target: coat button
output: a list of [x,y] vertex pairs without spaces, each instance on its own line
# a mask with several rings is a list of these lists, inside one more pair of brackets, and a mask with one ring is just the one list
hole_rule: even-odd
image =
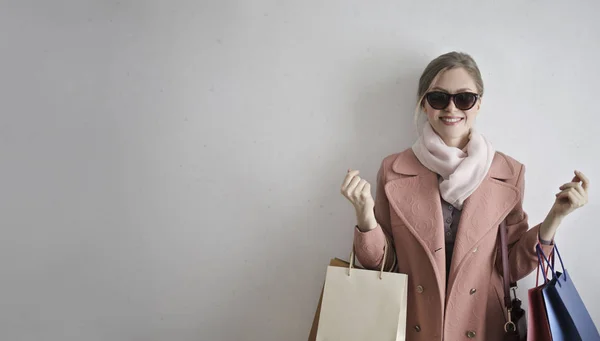
[[420,332],[421,331],[421,327],[418,325],[417,324],[414,328],[416,332]]
[[475,338],[476,334],[475,331],[467,331],[466,335],[467,337],[473,339],[471,338]]
[[475,247],[472,252],[475,253],[478,251],[478,247]]
[[471,295],[475,294],[477,290],[474,288],[473,287],[470,291],[470,295]]
[[419,285],[418,284],[417,289],[416,287],[418,293],[423,293],[424,291],[424,290],[423,286]]

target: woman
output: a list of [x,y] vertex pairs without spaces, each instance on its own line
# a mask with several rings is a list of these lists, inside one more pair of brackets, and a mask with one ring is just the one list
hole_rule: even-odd
[[360,178],[358,171],[349,170],[342,185],[342,194],[355,206],[357,221],[354,240],[358,260],[368,269],[380,268],[385,246],[397,257],[387,257],[386,269],[408,274],[408,299],[407,340],[448,340],[478,339],[489,341],[502,340],[506,316],[503,304],[502,266],[498,245],[498,226],[504,219],[508,230],[510,279],[513,283],[530,274],[537,266],[536,245],[541,244],[545,254],[551,253],[554,236],[563,218],[577,208],[587,204],[589,180],[577,170],[572,181],[562,185],[553,205],[544,221],[529,230],[527,215],[522,208],[524,185],[524,166],[512,158],[495,150],[489,142],[473,128],[484,90],[480,72],[474,60],[468,54],[451,52],[432,60],[421,76],[418,89],[417,115],[423,112],[427,119],[420,137],[410,149],[384,158],[378,173],[375,201],[371,195],[370,184]]

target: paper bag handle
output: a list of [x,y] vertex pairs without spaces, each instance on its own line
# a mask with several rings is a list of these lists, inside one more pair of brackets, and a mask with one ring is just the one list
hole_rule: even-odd
[[[382,279],[385,266],[388,252],[387,243],[384,247],[384,251],[383,258],[381,262],[381,266],[380,271],[379,278]],[[354,244],[351,252],[349,265],[348,270],[348,276],[352,275],[351,274],[351,270],[354,268],[355,260],[355,249]]]

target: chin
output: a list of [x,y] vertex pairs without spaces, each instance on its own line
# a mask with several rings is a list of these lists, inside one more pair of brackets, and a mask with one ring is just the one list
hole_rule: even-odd
[[[452,129],[448,129],[448,127],[441,127],[441,129],[435,129],[437,134],[444,140],[450,140],[461,139],[464,137],[469,135],[469,130],[460,129],[460,131],[459,131]],[[448,131],[451,130],[453,131]]]
[[445,136],[454,138],[463,136],[468,133],[471,129],[465,129],[465,127],[458,127],[446,126],[442,124],[440,125],[434,126],[435,130],[437,133]]

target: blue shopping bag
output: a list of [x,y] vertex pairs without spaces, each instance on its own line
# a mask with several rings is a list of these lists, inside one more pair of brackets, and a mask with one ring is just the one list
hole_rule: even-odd
[[[538,257],[543,257],[544,261],[548,264],[552,277],[546,284],[542,291],[551,333],[554,341],[600,341],[600,335],[583,302],[568,272],[564,267],[563,261],[557,247],[554,246],[553,258],[550,262],[539,245],[537,247]],[[554,252],[558,257],[562,268],[562,272],[556,271],[554,264]]]

